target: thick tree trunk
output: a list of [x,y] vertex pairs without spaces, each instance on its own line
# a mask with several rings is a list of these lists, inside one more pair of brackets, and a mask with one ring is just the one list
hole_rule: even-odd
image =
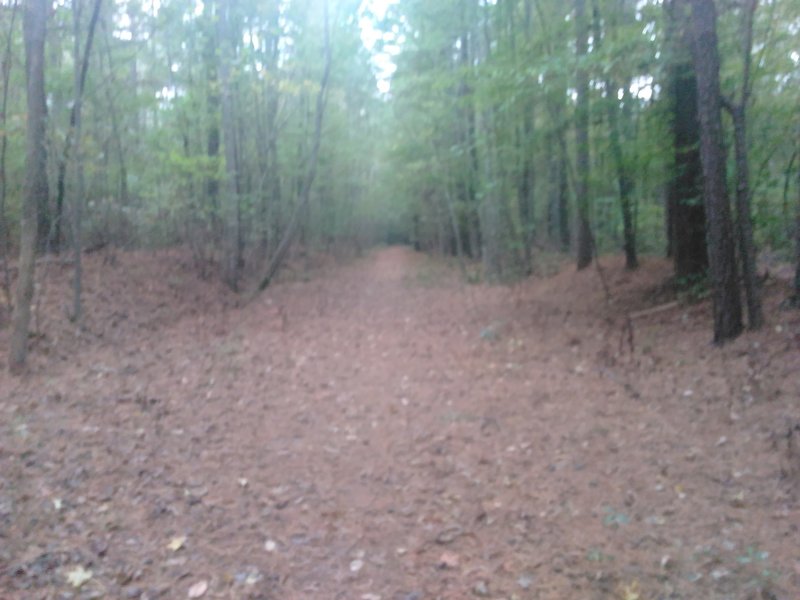
[[588,40],[588,27],[585,8],[585,0],[575,0],[576,44],[576,51],[579,63],[576,73],[576,150],[577,154],[576,163],[577,173],[576,190],[576,199],[578,216],[577,231],[577,268],[581,270],[591,265],[593,254],[593,242],[590,219],[589,181],[590,173],[589,124],[589,82],[588,73],[583,63],[587,54]]
[[692,0],[692,25],[694,62],[698,88],[698,113],[700,121],[701,145],[701,157],[704,179],[704,195],[708,221],[707,231],[709,264],[711,277],[714,314],[714,342],[720,343],[738,336],[742,330],[742,311],[730,208],[727,185],[725,151],[721,118],[721,99],[719,77],[719,60],[716,27],[716,12],[713,0]]
[[688,6],[684,0],[673,0],[667,5],[668,35],[673,56],[668,71],[668,95],[672,117],[670,123],[674,156],[674,161],[667,194],[667,211],[669,250],[668,255],[673,258],[676,277],[683,280],[704,277],[708,266],[708,254],[706,242],[706,213],[702,196],[702,169],[700,157],[700,138],[697,111],[697,84],[691,58],[685,50],[691,46],[691,36],[689,31]]
[[746,135],[746,112],[744,104],[732,109],[734,129],[734,141],[736,172],[736,185],[737,229],[748,318],[748,325],[750,329],[759,329],[763,324],[763,314],[760,293],[758,287],[756,267],[756,255],[751,214],[751,208],[749,178],[749,166]]
[[27,104],[26,164],[20,234],[19,274],[16,291],[12,333],[10,339],[9,368],[12,373],[20,373],[26,364],[31,304],[33,296],[38,222],[37,217],[39,207],[47,202],[48,195],[45,135],[46,116],[44,72],[44,57],[46,24],[49,7],[49,0],[30,0],[25,3],[23,22],[26,64]]

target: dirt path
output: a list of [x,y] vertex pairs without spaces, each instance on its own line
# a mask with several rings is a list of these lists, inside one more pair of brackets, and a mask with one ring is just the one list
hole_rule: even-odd
[[[569,304],[565,279],[542,283],[536,291],[462,287],[447,268],[404,249],[388,249],[305,282],[282,284],[244,309],[213,307],[112,333],[83,347],[66,362],[42,357],[38,372],[23,381],[2,379],[0,460],[0,598],[183,598],[207,585],[203,598],[350,598],[396,600],[439,598],[756,598],[796,598],[800,592],[799,520],[795,491],[781,480],[780,427],[792,404],[781,399],[747,408],[723,396],[745,385],[753,338],[723,355],[683,336],[661,355],[646,346],[659,330],[639,327],[634,355],[622,361],[618,330],[588,315],[602,292]],[[798,390],[790,353],[774,361],[784,378],[775,384],[780,399]],[[79,589],[67,582],[78,566],[93,574]],[[741,368],[741,380],[721,371]]]

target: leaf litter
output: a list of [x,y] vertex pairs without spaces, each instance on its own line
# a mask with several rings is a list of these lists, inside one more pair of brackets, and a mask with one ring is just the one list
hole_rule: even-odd
[[[780,290],[766,289],[771,326],[717,350],[707,344],[708,304],[637,320],[634,349],[620,343],[625,312],[660,303],[669,263],[654,261],[630,275],[616,259],[605,265],[616,299],[609,308],[594,274],[566,271],[550,279],[533,279],[513,288],[462,286],[447,265],[394,247],[319,273],[308,281],[284,281],[246,307],[216,283],[198,281],[182,251],[121,253],[116,267],[87,256],[87,321],[84,335],[63,322],[59,301],[69,287],[69,269],[56,269],[41,304],[43,338],[32,348],[32,375],[19,380],[0,375],[0,507],[0,565],[0,589],[21,598],[102,593],[107,597],[399,598],[532,597],[747,597],[756,588],[764,598],[800,598],[800,575],[793,538],[784,536],[799,519],[790,432],[796,423],[798,315],[777,310]],[[419,269],[436,269],[437,285],[415,285]],[[281,306],[289,328],[275,314]]]

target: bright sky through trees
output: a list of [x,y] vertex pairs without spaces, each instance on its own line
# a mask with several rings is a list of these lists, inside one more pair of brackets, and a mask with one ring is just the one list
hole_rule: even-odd
[[[388,33],[389,40],[378,25],[384,18],[390,5],[395,4],[397,0],[364,0],[359,9],[359,23],[361,30],[361,37],[365,46],[373,55],[372,62],[376,72],[378,90],[383,94],[388,94],[391,85],[389,80],[396,69],[393,59],[400,49],[394,36]],[[388,43],[381,48],[380,42]]]

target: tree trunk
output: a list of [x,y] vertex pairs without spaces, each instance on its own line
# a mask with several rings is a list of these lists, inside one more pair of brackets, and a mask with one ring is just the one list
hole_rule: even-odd
[[593,254],[593,242],[590,219],[589,181],[590,171],[589,124],[589,77],[584,63],[587,54],[588,40],[588,27],[585,8],[585,0],[575,0],[576,44],[576,52],[578,60],[576,75],[576,157],[577,178],[576,187],[576,200],[578,212],[577,237],[577,268],[581,270],[591,265]]
[[26,364],[31,303],[33,296],[39,207],[47,202],[48,194],[45,136],[46,116],[44,68],[45,33],[49,4],[48,0],[30,0],[24,4],[23,26],[25,46],[27,97],[26,163],[20,233],[19,275],[16,290],[12,332],[10,340],[9,368],[12,373],[20,373]]
[[116,70],[113,62],[108,30],[104,21],[100,21],[104,31],[104,43],[108,66],[108,71],[104,78],[106,82],[105,89],[105,93],[111,121],[113,135],[119,163],[119,197],[120,203],[123,207],[127,207],[129,203],[129,196],[127,164],[118,114],[114,101],[112,92],[119,87],[115,76]]
[[[496,147],[496,117],[494,105],[490,102],[480,113],[480,128],[484,141],[485,155],[482,162],[483,174],[482,196],[480,200],[480,218],[482,238],[482,260],[484,276],[488,281],[495,282],[504,278],[505,254],[504,241],[505,237],[502,224],[503,214],[501,183]],[[478,50],[479,61],[489,62],[491,57],[491,40],[488,24],[490,18],[485,9],[482,17],[483,31],[483,43]]]
[[[638,260],[636,248],[635,227],[633,205],[634,180],[627,165],[621,140],[619,117],[620,109],[617,94],[617,85],[613,77],[609,74],[604,78],[606,115],[609,129],[609,142],[617,178],[620,207],[623,221],[623,247],[626,260],[626,268],[630,270],[638,268]],[[603,39],[603,34],[601,28],[599,7],[597,0],[593,0],[593,16],[594,38],[595,47],[599,50]],[[625,103],[628,91],[623,87],[623,96],[621,100]]]
[[[219,121],[220,117],[220,102],[218,68],[219,64],[217,27],[214,23],[219,17],[216,0],[207,0],[205,10],[210,16],[207,27],[205,44],[203,48],[203,58],[206,81],[206,155],[211,165],[216,166],[221,144]],[[220,181],[215,171],[207,176],[205,182],[205,198],[210,216],[213,244],[216,249],[223,236],[219,213],[219,197]]]
[[[551,152],[548,161],[548,221],[551,241],[559,247],[561,251],[565,252],[569,251],[570,245],[569,197],[569,189],[567,165],[566,143],[563,138],[564,134],[563,127],[559,124],[557,129],[548,136],[550,143]],[[560,123],[562,111],[561,105],[551,106],[551,111],[554,121]]]
[[[524,266],[526,275],[530,275],[533,271],[533,248],[535,232],[534,207],[535,173],[532,163],[532,158],[525,153],[523,160],[522,171],[519,178],[518,190],[519,214],[520,220],[523,230],[523,238]],[[532,134],[532,127],[528,126],[526,116],[526,123],[523,127],[523,136],[526,141]],[[523,142],[522,147],[529,146]]]
[[714,342],[719,344],[738,336],[742,330],[742,311],[726,175],[725,151],[721,118],[721,99],[719,77],[719,60],[716,27],[716,12],[713,0],[691,0],[692,14],[693,52],[698,91],[698,112],[700,123],[701,157],[704,179],[704,196],[708,221],[707,232],[708,256],[711,278],[714,315]]
[[324,68],[319,90],[316,101],[316,110],[314,136],[307,171],[300,192],[300,203],[296,206],[276,251],[267,264],[258,282],[256,292],[262,291],[268,287],[279,270],[294,239],[302,215],[309,204],[311,191],[316,174],[322,134],[322,129],[332,62],[328,0],[323,3],[324,13]]
[[691,58],[685,50],[691,47],[691,36],[689,31],[688,6],[684,0],[674,0],[667,5],[668,37],[673,56],[668,69],[668,95],[672,117],[670,121],[674,158],[667,194],[667,208],[669,255],[673,258],[676,278],[687,280],[704,277],[708,266],[708,254],[706,242],[706,213],[702,196],[702,169],[700,157],[700,139],[697,109],[697,83]]
[[476,139],[477,125],[472,93],[465,74],[470,70],[473,58],[472,53],[471,36],[469,30],[471,23],[466,13],[467,9],[466,3],[462,1],[461,6],[462,33],[460,37],[460,47],[458,65],[463,74],[459,84],[457,93],[461,115],[459,121],[462,125],[459,132],[461,143],[464,149],[465,164],[463,166],[463,175],[461,191],[461,198],[465,213],[469,256],[473,259],[479,259],[482,255],[483,235],[480,226],[479,203],[477,197],[478,175],[480,167]]
[[800,309],[800,169],[798,169],[798,180],[797,184],[798,194],[795,221],[795,229],[794,233],[795,237],[795,257],[796,265],[794,281],[794,297],[795,305]]
[[5,301],[11,306],[11,281],[9,264],[10,248],[10,230],[6,211],[7,183],[6,162],[8,141],[7,136],[7,114],[10,76],[12,61],[13,42],[16,19],[19,3],[15,0],[11,8],[11,13],[6,42],[6,46],[2,62],[2,83],[3,87],[2,100],[0,107],[0,259],[3,263],[3,288],[5,296]]
[[222,50],[222,57],[219,65],[220,81],[222,89],[221,113],[226,173],[225,186],[226,194],[223,213],[223,258],[222,273],[223,279],[231,289],[237,290],[239,285],[241,259],[238,178],[238,168],[236,150],[236,129],[233,104],[233,92],[231,78],[231,63],[233,59],[232,36],[232,5],[225,3],[219,19],[219,45]]
[[742,40],[743,71],[741,96],[738,104],[725,103],[732,117],[734,129],[734,144],[736,171],[736,185],[737,229],[748,318],[749,329],[759,329],[763,323],[763,314],[760,293],[758,288],[756,266],[756,254],[751,213],[751,195],[749,179],[749,165],[747,139],[747,107],[750,96],[750,78],[753,26],[754,16],[758,0],[747,0],[743,5]]
[[[536,174],[534,166],[534,144],[533,144],[536,107],[532,97],[524,99],[522,109],[521,138],[518,142],[518,151],[522,165],[519,173],[518,190],[519,216],[523,232],[523,245],[525,274],[530,275],[533,271],[533,246],[536,232],[535,211]],[[524,17],[523,30],[527,48],[531,46],[532,32],[532,19],[530,1],[525,1],[523,6],[524,10]],[[519,69],[515,40],[515,31],[514,27],[515,19],[513,2],[508,4],[507,18],[514,58],[515,69]]]
[[500,197],[495,188],[494,148],[491,140],[492,136],[492,127],[490,111],[485,111],[483,127],[487,130],[483,134],[487,138],[486,155],[483,160],[485,180],[481,202],[480,218],[482,237],[482,260],[484,276],[489,282],[498,282],[503,276],[502,235]]
[[759,329],[763,324],[763,314],[760,293],[758,287],[756,267],[756,255],[751,214],[751,208],[749,178],[749,166],[746,133],[746,109],[743,104],[733,108],[732,113],[734,128],[734,142],[736,173],[736,187],[737,229],[748,318],[748,325],[750,329]]
[[74,152],[73,157],[75,168],[75,191],[73,201],[72,228],[74,264],[73,291],[73,308],[70,316],[73,321],[79,322],[82,316],[82,224],[85,188],[84,173],[81,153],[82,119],[82,105],[92,46],[100,11],[102,0],[95,0],[83,53],[80,55],[80,11],[73,12],[74,24],[74,43],[75,67],[74,77],[75,95],[70,119],[74,132]]

